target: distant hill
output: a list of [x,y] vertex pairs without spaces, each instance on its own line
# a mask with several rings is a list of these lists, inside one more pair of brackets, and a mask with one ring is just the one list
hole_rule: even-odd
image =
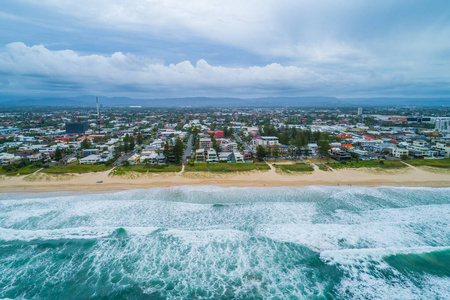
[[[99,97],[99,102],[106,107],[123,107],[134,106],[170,108],[181,107],[244,107],[352,107],[360,106],[365,107],[392,107],[405,106],[436,107],[450,107],[450,98],[346,98],[324,97],[267,97],[246,99],[240,98],[224,98],[202,97],[178,98],[152,99],[136,99],[124,97]],[[51,98],[13,98],[4,96],[0,97],[0,105],[4,107],[39,106],[67,106],[92,107],[96,105],[95,96],[85,95],[87,96]]]

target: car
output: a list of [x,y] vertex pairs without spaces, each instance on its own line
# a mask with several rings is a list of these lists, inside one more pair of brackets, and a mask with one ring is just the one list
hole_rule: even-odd
[[98,180],[98,181],[95,182],[97,183],[103,183],[103,181],[102,180]]

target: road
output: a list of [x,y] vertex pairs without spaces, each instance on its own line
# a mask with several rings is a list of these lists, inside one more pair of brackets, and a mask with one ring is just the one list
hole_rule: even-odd
[[182,161],[183,163],[187,163],[188,161],[187,157],[192,155],[193,143],[193,139],[194,135],[192,134],[190,134],[185,150]]
[[139,152],[143,149],[149,144],[151,143],[151,138],[150,140],[135,148],[135,150],[134,150],[125,156],[119,158],[114,164],[114,166],[120,166],[122,162],[122,161],[127,160],[132,156],[135,154]]
[[242,139],[236,134],[238,133],[234,133],[234,136],[236,140],[237,141],[239,142],[245,147],[243,148],[251,153],[254,153],[252,149],[248,146],[246,142],[242,141]]

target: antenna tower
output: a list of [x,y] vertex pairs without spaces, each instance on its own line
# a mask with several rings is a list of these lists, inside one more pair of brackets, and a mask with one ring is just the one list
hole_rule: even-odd
[[97,114],[98,132],[100,132],[100,121],[101,123],[99,109],[98,97],[96,97]]

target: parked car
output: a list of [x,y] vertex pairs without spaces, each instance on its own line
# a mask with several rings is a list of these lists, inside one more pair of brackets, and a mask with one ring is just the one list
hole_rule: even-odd
[[103,181],[101,180],[99,180],[95,183],[103,183]]

